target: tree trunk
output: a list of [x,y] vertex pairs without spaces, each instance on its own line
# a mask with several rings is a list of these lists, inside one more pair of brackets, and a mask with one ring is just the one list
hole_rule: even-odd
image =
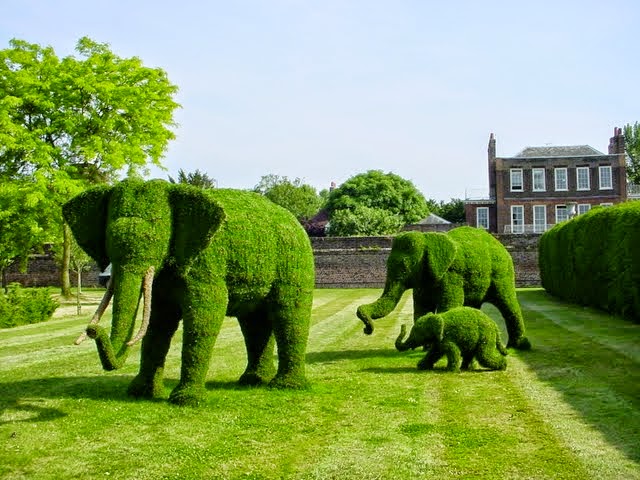
[[76,295],[77,315],[81,315],[81,305],[80,301],[81,289],[81,270],[82,269],[78,268],[77,277],[77,291]]
[[64,222],[63,227],[63,249],[61,269],[61,295],[66,298],[71,298],[71,290],[69,273],[71,250],[71,231],[68,225]]
[[1,271],[1,285],[4,290],[5,294],[9,293],[8,292],[8,287],[6,273],[6,268],[2,268]]

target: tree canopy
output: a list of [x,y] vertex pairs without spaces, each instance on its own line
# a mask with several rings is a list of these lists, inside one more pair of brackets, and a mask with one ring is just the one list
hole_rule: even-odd
[[270,174],[261,177],[260,181],[252,190],[263,195],[273,202],[289,210],[299,221],[303,222],[309,219],[318,213],[323,204],[323,200],[322,196],[318,194],[315,188],[303,182],[299,177],[292,180],[285,176]]
[[[378,170],[370,171],[353,176],[337,188],[330,192],[326,206],[329,213],[330,225],[329,234],[333,236],[390,234],[398,231],[402,225],[414,223],[428,215],[429,210],[425,199],[412,182],[392,173],[384,173]],[[354,227],[352,231],[341,227],[345,220],[359,215],[371,220],[360,222],[360,227]],[[390,220],[390,216],[395,217],[395,221]],[[333,221],[338,220],[338,225]]]
[[145,174],[148,164],[161,165],[161,159],[173,135],[173,112],[179,106],[173,98],[177,90],[162,69],[145,67],[139,57],[122,58],[113,53],[108,46],[83,37],[76,44],[77,57],[72,55],[60,59],[51,47],[44,47],[21,40],[11,40],[9,48],[0,50],[0,182],[28,179],[38,191],[47,190],[50,216],[58,220],[58,228],[63,237],[67,253],[62,271],[63,294],[69,295],[68,266],[69,231],[62,227],[60,204],[88,185],[115,180],[126,169],[129,175]]
[[201,188],[206,189],[217,188],[217,182],[214,178],[210,178],[208,174],[197,169],[193,172],[186,173],[182,168],[178,172],[177,180],[170,176],[168,176],[170,183],[178,184],[176,183],[189,184]]
[[623,127],[623,131],[625,143],[625,149],[630,161],[627,170],[627,176],[630,181],[635,184],[640,184],[640,124],[636,121],[633,125],[628,124]]

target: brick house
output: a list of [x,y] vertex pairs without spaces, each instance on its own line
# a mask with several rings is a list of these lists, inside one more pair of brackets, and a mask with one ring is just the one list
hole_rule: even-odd
[[494,233],[542,233],[555,224],[586,211],[595,206],[607,206],[627,200],[626,157],[622,129],[616,128],[610,141],[607,155],[587,145],[563,146],[527,147],[513,157],[497,157],[495,135],[490,135],[488,149],[489,195],[467,195],[465,202],[465,214],[468,224],[489,230]]

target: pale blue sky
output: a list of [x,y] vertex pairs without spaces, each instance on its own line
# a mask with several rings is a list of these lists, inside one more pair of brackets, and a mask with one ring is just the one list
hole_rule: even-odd
[[168,173],[154,171],[154,177],[199,169],[217,179],[220,187],[252,188],[264,174],[298,177],[319,189],[370,169],[388,170],[413,181],[426,197],[441,200],[464,198],[465,190],[487,187],[486,149],[490,132],[496,133],[498,156],[512,156],[526,146],[587,144],[605,152],[614,127],[640,120],[640,70],[637,51],[640,26],[640,3],[636,0],[531,1],[327,0],[180,1],[0,0],[0,48],[6,48],[11,37],[52,46],[60,56],[69,55],[82,35],[107,44],[120,56],[139,56],[146,65],[162,67],[180,90],[177,99],[183,107],[175,116],[180,125],[164,161]]

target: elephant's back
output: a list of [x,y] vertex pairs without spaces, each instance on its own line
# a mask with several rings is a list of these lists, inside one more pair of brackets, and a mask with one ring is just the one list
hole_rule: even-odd
[[263,196],[252,192],[228,189],[212,189],[207,193],[222,206],[226,217],[220,231],[214,235],[213,243],[219,247],[234,245],[226,249],[228,266],[237,272],[245,272],[252,277],[263,274],[266,279],[275,275],[289,275],[281,271],[285,269],[297,269],[313,276],[313,254],[308,236],[299,222],[289,211],[275,204]]

